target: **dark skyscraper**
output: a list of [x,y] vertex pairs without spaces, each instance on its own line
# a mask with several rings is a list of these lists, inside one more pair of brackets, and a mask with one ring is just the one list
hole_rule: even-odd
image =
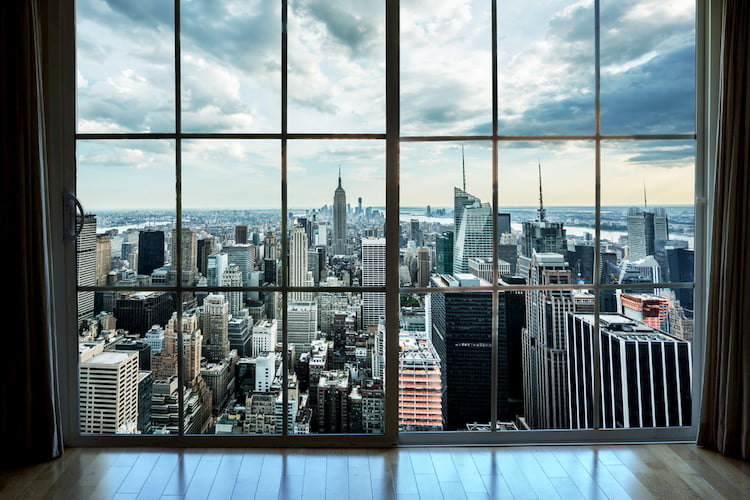
[[245,225],[239,225],[235,227],[235,243],[240,244],[244,244],[248,243],[248,227]]
[[[693,282],[694,278],[694,250],[683,248],[668,248],[666,252],[669,265],[669,282]],[[677,298],[680,302],[682,307],[692,312],[694,310],[693,293],[693,288],[681,288],[679,289],[674,289]]]
[[341,173],[339,168],[338,185],[334,193],[333,208],[333,240],[332,250],[334,255],[343,255],[348,254],[347,243],[347,214],[346,195],[341,182]]
[[[432,343],[442,362],[444,430],[465,430],[467,423],[488,423],[491,418],[490,385],[491,372],[492,316],[492,294],[483,292],[467,292],[463,293],[430,293],[432,322],[431,329]],[[497,412],[499,420],[506,420],[510,417],[508,403],[508,376],[506,342],[505,295],[500,293],[498,342],[500,346],[498,360]],[[459,275],[455,277],[432,275],[431,285],[436,287],[457,286],[478,286],[482,281],[471,275]]]
[[436,255],[435,272],[439,274],[453,274],[453,246],[454,232],[448,231],[436,236]]
[[139,239],[138,250],[139,254],[138,261],[138,274],[143,275],[151,275],[154,269],[161,268],[164,264],[164,245],[165,237],[164,232],[150,230],[139,232]]

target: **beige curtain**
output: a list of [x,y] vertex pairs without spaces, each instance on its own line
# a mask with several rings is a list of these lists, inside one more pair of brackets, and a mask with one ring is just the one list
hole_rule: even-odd
[[56,382],[55,347],[51,316],[53,301],[50,291],[51,275],[47,225],[48,221],[43,104],[41,79],[40,26],[34,0],[8,0],[0,6],[0,111],[2,118],[0,203],[3,219],[2,258],[3,298],[0,302],[2,309],[2,360],[0,368],[0,465],[13,466],[50,459],[62,454],[62,435],[58,392]]
[[706,353],[703,394],[698,444],[728,455],[750,459],[750,172],[748,162],[750,155],[750,56],[748,50],[750,35],[750,4],[745,0],[726,0],[724,8],[722,38],[722,79],[718,131],[713,230],[709,287],[708,322],[706,336]]

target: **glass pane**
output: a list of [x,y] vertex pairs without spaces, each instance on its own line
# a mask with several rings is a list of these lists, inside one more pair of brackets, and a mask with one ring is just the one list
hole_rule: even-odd
[[498,2],[498,40],[499,130],[501,134],[522,135],[545,134],[594,134],[594,85],[595,69],[594,46],[594,2],[576,2],[569,0],[537,0],[533,1],[511,0]]
[[401,130],[402,135],[425,135],[492,134],[492,104],[491,5],[490,1],[449,2],[439,5],[432,2],[414,0],[401,2],[400,24],[401,30],[400,42]]
[[[280,163],[280,143],[276,141],[255,140],[250,141],[191,140],[183,142],[182,181],[183,193],[183,271],[183,284],[211,287],[230,286],[262,287],[279,285],[281,260]],[[236,315],[248,307],[258,307],[261,297],[257,292],[230,292],[231,314]]]
[[[517,275],[527,279],[527,271],[534,253],[555,253],[563,256],[573,273],[573,279],[579,283],[593,283],[595,216],[595,201],[594,180],[595,151],[592,142],[577,141],[573,142],[500,142],[499,165],[499,193],[500,207],[498,217],[498,272],[501,279],[510,284],[515,280],[507,275]],[[473,265],[491,277],[491,259],[482,261]]]
[[[79,286],[110,285],[118,283],[123,286],[146,286],[159,283],[160,270],[165,263],[164,235],[174,227],[175,205],[174,144],[170,141],[77,141],[77,195],[85,209],[82,232],[77,243],[78,269],[78,282]],[[89,317],[95,311],[87,308]]]
[[401,251],[400,283],[402,287],[429,287],[429,272],[443,273],[468,272],[468,259],[492,257],[492,151],[490,142],[472,142],[464,145],[456,143],[402,143],[401,148],[401,187],[400,191]]
[[367,299],[366,294],[338,292],[311,294],[303,300],[289,301],[287,312],[289,352],[292,370],[288,385],[288,430],[289,434],[350,433],[378,434],[383,432],[385,423],[384,408],[384,318],[374,327],[364,326],[362,311]]
[[291,0],[289,4],[288,52],[289,130],[296,132],[358,132],[381,133],[385,132],[385,3],[365,0]]
[[[691,339],[694,306],[692,288],[649,287],[648,284],[673,282],[692,283],[694,279],[694,252],[695,218],[694,197],[695,143],[691,141],[629,141],[604,143],[602,150],[602,227],[607,229],[602,231],[602,283],[631,284],[622,293],[636,294],[638,298],[624,299],[613,292],[602,292],[602,308],[608,312],[621,311],[639,321],[651,316],[658,318],[647,321],[650,325],[682,338]],[[650,304],[647,308],[642,300]]]
[[693,133],[695,129],[695,0],[680,0],[669,2],[656,2],[648,0],[630,0],[626,1],[602,1],[601,13],[601,114],[602,132],[608,134]]
[[281,2],[218,2],[206,0],[181,2],[181,20],[182,128],[186,132],[280,132],[281,122]]
[[174,60],[174,10],[172,1],[140,2],[107,2],[100,0],[76,1],[77,124],[77,132],[171,132],[175,131]]
[[[289,141],[288,146],[288,213],[290,233],[290,286],[384,286],[385,230],[385,145],[383,141],[327,141]],[[373,269],[382,274],[372,275]],[[377,326],[376,322],[367,326]]]
[[[113,291],[96,292],[97,314],[79,323],[78,329],[80,384],[80,424],[82,433],[153,434],[176,434],[180,425],[176,400],[177,380],[176,335],[166,327],[176,307],[173,294],[158,292],[123,292]],[[174,394],[162,392],[165,386],[169,386]],[[210,419],[210,407],[207,414]]]

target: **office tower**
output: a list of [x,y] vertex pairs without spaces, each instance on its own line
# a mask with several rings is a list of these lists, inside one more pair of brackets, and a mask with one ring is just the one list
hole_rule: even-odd
[[[573,311],[574,305],[571,290],[535,290],[526,292],[526,327],[523,331],[524,396],[526,421],[532,429],[558,429],[569,428],[570,424],[568,408],[568,387],[566,333],[566,314]],[[535,253],[531,260],[528,285],[564,285],[571,283],[571,274],[563,255],[551,253]]]
[[287,309],[288,340],[289,346],[294,346],[296,352],[300,353],[309,351],[312,341],[316,339],[318,328],[318,317],[317,304],[313,301],[289,301]]
[[[308,269],[308,241],[304,226],[297,225],[293,227],[290,240],[290,246],[289,267],[290,271],[289,278],[289,286],[294,287],[314,286],[312,274]],[[295,292],[290,295],[291,300],[300,301],[307,301],[312,300],[313,296],[311,292]]]
[[567,251],[567,258],[570,265],[573,280],[579,283],[592,284],[594,281],[594,261],[595,247],[592,245],[582,245],[576,244],[573,251]]
[[274,319],[272,320],[260,320],[253,326],[252,345],[252,357],[258,357],[262,352],[273,351],[276,349],[278,330],[277,321]]
[[316,394],[313,402],[314,419],[313,423],[318,425],[312,426],[312,430],[322,433],[335,433],[350,432],[349,425],[349,406],[350,380],[347,372],[338,370],[322,371],[315,387],[311,387],[310,391]]
[[138,265],[137,270],[139,275],[151,275],[155,269],[162,267],[165,261],[164,257],[165,241],[165,237],[164,232],[153,230],[139,231],[138,252]]
[[108,234],[96,235],[96,285],[101,286],[105,286],[107,283],[107,277],[111,269],[111,263],[112,259],[111,250],[111,240]]
[[253,317],[250,316],[247,309],[242,309],[237,314],[233,314],[229,320],[228,325],[228,334],[231,350],[236,350],[239,357],[249,357],[252,353],[252,331]]
[[146,332],[143,341],[148,344],[151,348],[151,354],[153,355],[160,354],[163,348],[164,342],[164,332],[163,328],[158,325],[154,325],[150,330]]
[[454,232],[448,231],[436,236],[436,255],[435,272],[439,274],[453,274],[453,262]]
[[[491,283],[492,279],[493,267],[491,258],[470,258],[468,261],[468,273],[480,278]],[[510,274],[511,270],[510,264],[502,260],[498,260],[498,277]]]
[[[88,214],[83,217],[83,227],[76,241],[77,273],[77,282],[79,286],[96,286],[97,282],[97,249],[96,226],[96,216],[93,214]],[[77,311],[78,325],[94,316],[94,312],[95,292],[77,292]]]
[[128,241],[123,241],[120,248],[121,261],[124,261],[128,263],[128,269],[137,270],[138,268],[138,247],[136,243]]
[[351,305],[348,297],[343,293],[331,293],[327,292],[318,294],[316,299],[318,314],[318,327],[320,331],[326,334],[331,333],[333,317],[336,312],[353,312],[354,308],[358,309],[359,305]]
[[600,405],[601,429],[644,427],[690,426],[692,421],[691,386],[691,344],[620,315],[600,314],[598,329],[593,315],[569,314],[567,318],[571,349],[567,355],[570,377],[570,408],[572,428],[590,428],[594,427],[593,390],[594,371],[591,356],[593,349],[594,335],[599,335],[601,350],[601,396]]
[[277,284],[278,280],[278,261],[271,259],[264,259],[264,266],[263,275],[264,283],[271,284]]
[[226,253],[216,253],[207,257],[206,278],[207,276],[207,286],[212,287],[217,287],[221,285],[221,281],[225,271],[229,265],[228,256]]
[[317,246],[328,247],[328,232],[329,226],[325,221],[321,221],[317,223],[317,232],[315,241],[315,245]]
[[[669,271],[669,282],[693,282],[694,278],[694,250],[683,248],[679,248],[667,247],[666,249]],[[692,313],[694,309],[693,292],[692,288],[677,288],[673,290],[682,307]]]
[[442,384],[441,361],[429,339],[421,339],[410,337],[401,337],[399,343],[400,347],[399,356],[399,428],[406,431],[438,431],[443,429],[442,408]]
[[410,219],[410,239],[414,241],[417,246],[422,245],[422,240],[421,231],[419,225],[419,220],[415,219]]
[[510,264],[510,274],[517,275],[518,246],[515,235],[509,233],[505,233],[499,235],[498,250],[498,258]]
[[491,259],[493,255],[493,234],[492,207],[486,203],[481,203],[478,199],[471,197],[475,200],[474,204],[462,206],[460,219],[456,230],[454,242],[453,273],[468,273],[468,259],[474,257]]
[[511,213],[498,213],[497,219],[498,221],[498,235],[509,234],[511,233]]
[[203,353],[208,361],[213,362],[218,362],[224,359],[229,354],[230,346],[228,336],[229,304],[224,295],[218,294],[209,294],[204,301],[200,315],[200,323],[204,341]]
[[[506,342],[505,348],[507,363],[507,377],[509,412],[510,417],[524,414],[524,403],[522,345],[523,330],[526,325],[526,293],[522,291],[507,291],[500,293],[503,298],[505,316]],[[526,279],[518,276],[505,276],[499,283],[510,285],[526,285]]]
[[623,316],[656,329],[666,331],[668,327],[668,317],[669,301],[662,297],[644,293],[623,293],[620,298]]
[[82,433],[125,433],[132,434],[137,431],[138,413],[138,383],[139,375],[137,352],[116,352],[91,349],[80,354],[80,429]]
[[419,287],[429,287],[429,278],[431,269],[430,254],[429,249],[424,247],[419,247],[417,254],[417,276],[416,285]]
[[114,351],[132,351],[138,353],[138,362],[140,370],[151,370],[151,349],[150,344],[140,340],[136,340],[132,338],[125,338],[114,344]]
[[248,225],[236,225],[235,228],[235,244],[245,244],[249,243],[248,238]]
[[255,392],[270,392],[276,372],[277,360],[276,352],[270,351],[263,351],[256,356],[255,387]]
[[654,255],[654,214],[634,207],[629,209],[627,219],[629,255],[629,260],[634,261],[642,259],[649,255]]
[[204,238],[197,240],[197,265],[199,273],[204,276],[207,276],[208,261],[208,257],[216,252],[216,241],[213,237],[209,236]]
[[370,434],[377,433],[383,433],[385,426],[384,422],[385,418],[384,411],[385,393],[382,378],[367,378],[362,383],[359,390],[362,400],[362,432]]
[[[242,274],[239,267],[231,263],[224,271],[222,276],[221,285],[227,287],[242,287]],[[229,315],[237,315],[243,307],[242,292],[224,292],[229,305]]]
[[177,434],[181,425],[185,434],[199,434],[205,432],[212,422],[211,416],[210,399],[211,393],[205,385],[196,388],[186,387],[182,389],[185,412],[181,423],[179,414],[175,409],[179,404],[179,395],[180,389],[177,378],[175,376],[165,379],[156,379],[153,385],[152,408],[152,424],[154,433]]
[[462,219],[463,211],[466,206],[473,206],[482,202],[476,197],[466,192],[464,185],[464,190],[454,186],[454,232],[457,233]]
[[[361,240],[362,254],[362,286],[385,286],[386,256],[386,242],[385,238],[364,238]],[[362,294],[363,298],[363,327],[377,326],[379,318],[385,315],[385,293],[366,292]]]
[[[464,430],[469,423],[489,422],[491,418],[491,385],[493,322],[492,315],[492,294],[488,292],[469,292],[441,293],[429,294],[430,299],[427,303],[430,309],[431,325],[430,339],[441,362],[443,399],[443,423],[445,430]],[[508,412],[507,361],[505,348],[506,342],[506,329],[504,296],[500,294],[497,336],[500,348],[498,353],[497,412],[499,419],[506,420],[510,417]],[[431,285],[438,288],[489,285],[484,281],[470,274],[457,274],[453,276],[435,275],[431,276]]]
[[152,292],[129,292],[118,294],[112,311],[117,321],[118,328],[126,330],[133,334],[143,336],[154,325],[163,325],[168,321],[174,310],[174,295],[170,293]]
[[333,229],[332,252],[335,255],[344,255],[348,254],[347,235],[347,216],[346,195],[341,183],[341,173],[339,168],[338,186],[335,190],[333,204]]
[[561,222],[553,222],[546,220],[546,211],[543,204],[541,166],[539,163],[539,209],[537,209],[537,219],[523,222],[523,238],[521,251],[522,255],[528,258],[532,258],[534,253],[558,253],[564,256],[567,254],[567,243],[565,231]]
[[274,231],[269,231],[265,233],[264,244],[264,258],[267,259],[278,260],[280,257],[280,253],[279,249],[277,236]]
[[230,387],[233,380],[236,360],[237,360],[236,353],[231,353],[228,357],[221,361],[216,363],[208,363],[201,367],[201,375],[212,395],[212,411],[214,415],[217,415],[225,408],[232,393]]
[[176,234],[176,230],[172,230],[172,246],[170,274],[172,280],[176,283],[177,269],[177,249],[176,245],[180,244],[182,271],[181,283],[185,286],[192,286],[197,279],[198,274],[197,263],[197,237],[196,232],[190,229],[182,228],[182,240],[179,244]]
[[242,285],[247,286],[249,282],[249,275],[255,268],[255,248],[249,244],[236,244],[232,246],[224,246],[221,251],[227,254],[227,264],[237,266],[242,274]]
[[153,390],[154,376],[153,372],[146,370],[140,370],[138,376],[138,407],[137,430],[139,434],[149,434],[152,432],[151,417],[151,413]]
[[[196,380],[200,374],[200,365],[202,354],[203,335],[198,327],[198,318],[196,314],[184,312],[182,322],[183,350],[183,366],[186,385],[191,386],[196,385]],[[178,374],[178,365],[177,356],[178,350],[177,327],[177,315],[175,311],[165,326],[163,346],[160,354],[152,354],[152,369],[157,380],[167,379]]]
[[246,402],[246,415],[243,430],[244,434],[274,434],[277,432],[276,427],[276,419],[275,410],[277,395],[276,393],[254,393]]

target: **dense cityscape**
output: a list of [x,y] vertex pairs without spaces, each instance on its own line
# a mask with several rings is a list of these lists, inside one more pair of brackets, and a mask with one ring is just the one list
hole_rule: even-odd
[[[336,291],[338,287],[385,286],[385,208],[349,202],[340,171],[330,204],[315,209],[288,211],[288,286],[320,288],[320,292],[289,292],[287,307],[288,347],[283,347],[281,292],[268,288],[281,284],[282,240],[279,210],[187,210],[183,213],[181,278],[174,263],[176,236],[174,215],[166,211],[101,212],[85,216],[77,251],[79,285],[109,287],[102,291],[79,291],[80,422],[83,433],[166,434],[262,434],[383,433],[384,425],[385,294]],[[599,290],[599,326],[594,325],[595,291],[563,285],[594,283],[594,209],[582,207],[544,208],[539,167],[540,196],[537,208],[502,208],[498,214],[497,266],[500,285],[562,285],[559,290],[510,290],[499,292],[496,429],[505,430],[593,428],[594,335],[601,345],[601,426],[607,428],[682,426],[690,424],[691,349],[693,316],[692,288],[650,288],[650,284],[693,281],[693,207],[607,207],[601,214],[600,284],[618,284],[621,288]],[[402,207],[400,216],[399,427],[403,431],[488,430],[492,425],[491,381],[493,325],[491,292],[460,290],[490,284],[493,278],[493,211],[490,204],[468,193],[465,187],[454,187],[454,207]],[[197,289],[182,294],[182,318],[177,318],[176,295],[158,288],[178,285]],[[218,292],[215,287],[250,287],[254,290]],[[178,376],[178,356],[183,355],[183,386]],[[284,422],[283,390],[286,385],[288,421]],[[149,291],[117,290],[149,286]],[[180,391],[185,414],[179,415]],[[182,354],[177,339],[182,330]]]

